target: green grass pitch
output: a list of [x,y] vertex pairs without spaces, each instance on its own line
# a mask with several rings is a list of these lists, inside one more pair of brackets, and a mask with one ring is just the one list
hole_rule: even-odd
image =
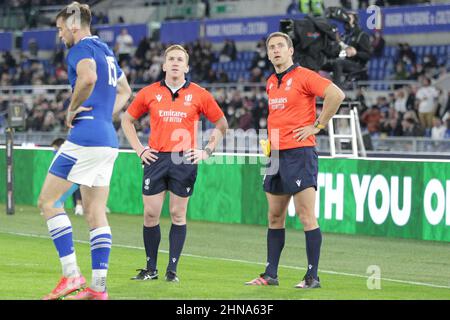
[[[256,226],[188,221],[187,239],[178,267],[180,283],[169,283],[163,280],[168,258],[168,231],[171,223],[166,217],[161,220],[162,236],[158,261],[160,279],[153,281],[138,282],[129,280],[138,272],[134,271],[145,266],[145,253],[142,241],[142,217],[120,214],[110,214],[109,219],[113,234],[113,247],[111,253],[107,287],[111,299],[169,299],[215,299],[219,300],[236,299],[252,300],[327,299],[450,299],[450,255],[449,244],[445,243],[364,236],[354,236],[324,233],[319,273],[322,285],[321,289],[305,291],[294,288],[305,272],[306,259],[304,235],[302,231],[288,229],[286,233],[286,244],[280,261],[279,278],[281,284],[277,287],[245,287],[244,282],[252,279],[264,270],[266,250],[266,226]],[[45,222],[36,207],[16,206],[16,215],[8,216],[1,209],[0,220],[0,299],[12,300],[29,299],[39,299],[52,290],[60,275],[61,270],[56,251],[48,234]],[[73,225],[76,253],[82,271],[89,281],[91,275],[88,229],[83,217],[73,216],[70,208],[69,215]],[[369,265],[380,269],[380,289],[369,289],[367,285],[375,283],[368,272]]]

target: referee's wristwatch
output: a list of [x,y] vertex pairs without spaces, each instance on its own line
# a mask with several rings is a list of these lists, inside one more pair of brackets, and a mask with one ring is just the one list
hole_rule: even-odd
[[209,158],[211,156],[213,152],[209,147],[205,147],[204,150],[208,155]]
[[314,127],[320,129],[320,130],[325,129],[325,125],[321,124],[318,119],[317,119],[314,124]]

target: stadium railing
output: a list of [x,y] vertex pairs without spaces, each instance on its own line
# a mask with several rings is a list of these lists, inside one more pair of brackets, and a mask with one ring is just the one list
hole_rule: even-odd
[[[450,158],[450,139],[437,140],[429,138],[415,137],[371,137],[371,143],[373,147],[367,151],[368,157],[390,157],[395,156],[437,158]],[[267,130],[249,130],[245,131],[238,129],[236,130],[229,130],[222,143],[215,151],[223,153],[262,154],[259,145],[259,140],[267,137]],[[15,145],[28,146],[49,146],[54,139],[58,138],[65,137],[65,133],[43,132],[16,132],[14,135],[14,141]],[[329,155],[330,151],[329,138],[323,134],[317,137],[317,151],[323,155]],[[198,146],[204,146],[208,141],[210,131],[198,133]],[[122,132],[118,133],[120,148],[129,149],[130,146]],[[344,151],[349,150],[349,143],[344,141],[336,147]],[[148,137],[144,135],[139,135],[140,140],[145,146]],[[0,134],[0,145],[4,145],[6,138],[4,134]]]
[[[450,156],[450,139],[438,140],[422,137],[390,137],[376,136],[368,137],[366,134],[366,138],[370,141],[371,147],[366,146],[368,155],[385,155],[391,153],[395,153],[414,156],[428,155],[437,157]],[[259,146],[259,139],[267,138],[267,130],[250,130],[244,131],[239,129],[237,130],[230,130],[224,140],[224,144],[222,150],[217,151],[244,153],[260,153]],[[34,108],[33,99],[38,96],[42,95],[51,97],[62,90],[70,90],[70,86],[66,85],[59,85],[57,86],[0,86],[0,94],[2,98],[11,101],[15,99],[22,99],[29,109]],[[24,132],[16,131],[14,139],[16,145],[28,145],[49,146],[54,139],[60,137],[65,137],[66,132]],[[263,94],[265,88],[264,84],[246,83],[233,83],[217,84],[201,84],[214,94],[222,90],[222,93],[228,90],[239,90],[242,96],[254,94],[256,89]],[[330,150],[329,145],[329,139],[327,135],[317,135],[318,151],[323,154],[328,154]],[[121,130],[118,131],[120,148],[129,148],[129,145]],[[198,141],[199,145],[206,145],[210,131],[204,133],[200,132]],[[5,125],[5,120],[3,120],[3,127],[0,120],[0,144],[5,144],[5,137],[4,133]],[[346,141],[342,141],[337,147],[343,150],[349,145]],[[145,144],[147,139],[146,135],[140,132],[140,140]],[[133,88],[135,92],[146,85],[134,85]],[[393,85],[400,83],[397,81],[389,83]]]

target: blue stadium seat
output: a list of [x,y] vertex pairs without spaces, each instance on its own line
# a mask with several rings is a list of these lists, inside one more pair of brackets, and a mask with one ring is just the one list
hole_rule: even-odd
[[422,56],[424,52],[424,47],[422,46],[415,46],[417,47],[413,48],[413,52],[414,50],[418,56]]
[[247,51],[246,54],[246,60],[250,60],[251,61],[254,57],[256,53],[253,51]]
[[432,54],[437,56],[439,51],[439,46],[432,46],[431,50],[431,54]]
[[394,58],[396,56],[397,52],[397,48],[394,46],[390,46],[392,47],[387,47],[389,48],[389,52],[387,56],[387,57],[391,57]]

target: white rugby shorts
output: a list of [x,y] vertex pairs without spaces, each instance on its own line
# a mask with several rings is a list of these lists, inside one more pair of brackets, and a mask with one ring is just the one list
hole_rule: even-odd
[[69,141],[65,141],[56,154],[50,166],[49,172],[59,177],[74,183],[91,187],[109,186],[115,161],[118,155],[118,149],[110,147],[92,147],[80,146]]

